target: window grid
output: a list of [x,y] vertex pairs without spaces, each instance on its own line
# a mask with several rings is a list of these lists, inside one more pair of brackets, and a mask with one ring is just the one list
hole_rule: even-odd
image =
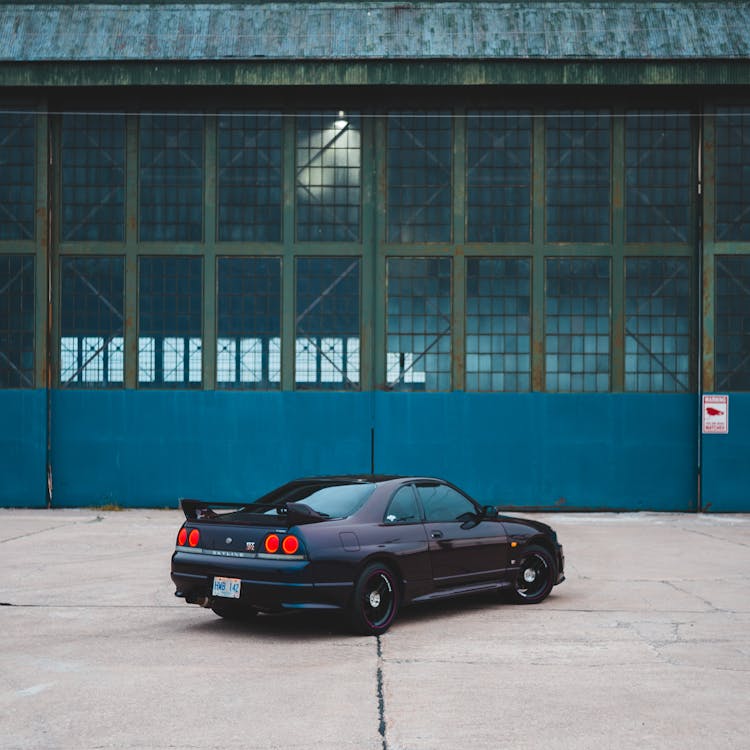
[[282,135],[281,116],[277,113],[223,113],[218,118],[218,236],[220,241],[279,241],[281,237],[282,211]]
[[691,207],[690,181],[691,161],[691,126],[688,111],[677,112],[634,110],[627,113],[625,118],[626,162],[626,241],[631,242],[688,242]]
[[715,366],[715,378],[716,390],[741,391],[750,391],[750,256],[717,256],[716,261]]
[[360,237],[361,159],[360,117],[354,113],[326,113],[302,115],[297,118],[296,143],[296,228],[298,241],[339,241],[358,242]]
[[468,258],[467,263],[466,322],[466,391],[529,391],[531,386],[531,261],[527,258]]
[[492,112],[470,112],[467,118],[467,239],[472,242],[529,242],[531,238],[532,121],[529,112],[508,110]]
[[295,379],[298,389],[360,389],[360,259],[350,257],[298,257],[296,263]]
[[65,114],[62,119],[62,199],[61,232],[63,241],[123,241],[125,234],[125,192],[126,184],[125,117],[118,115]]
[[690,387],[690,299],[689,266],[686,258],[626,258],[625,263],[625,391],[686,392]]
[[716,239],[720,241],[750,241],[750,107],[718,108],[716,120]]
[[547,240],[551,242],[610,242],[610,127],[611,119],[608,110],[549,111],[546,120],[546,214]]
[[419,113],[390,113],[388,118],[387,171],[387,209],[388,241],[401,243],[424,242],[448,242],[451,238],[452,216],[452,117],[448,111]]
[[387,383],[390,389],[403,390],[449,391],[451,387],[451,258],[389,258],[387,262],[387,353],[386,357]]
[[177,387],[200,388],[202,379],[202,258],[194,256],[166,257],[156,256],[142,256],[139,260],[139,339],[138,382],[141,387]]
[[6,112],[0,112],[0,194],[0,240],[28,240],[34,238],[35,196],[35,162],[36,158],[35,139],[35,115]]
[[203,228],[203,117],[199,115],[143,114],[140,121],[140,202],[139,209],[141,241],[201,241]]
[[218,259],[218,281],[217,361],[216,366],[217,388],[279,389],[281,382],[281,259],[258,257],[223,257]]
[[610,258],[547,258],[546,263],[545,337],[545,376],[546,390],[552,392],[602,392],[610,389]]
[[34,386],[35,286],[34,257],[30,255],[11,254],[13,255],[0,255],[0,388],[25,388]]
[[61,265],[60,381],[63,386],[72,385],[87,387],[122,387],[124,379],[124,257],[63,257]]

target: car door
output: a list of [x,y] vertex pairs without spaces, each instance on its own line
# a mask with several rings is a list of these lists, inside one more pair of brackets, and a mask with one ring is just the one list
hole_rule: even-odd
[[508,541],[503,525],[497,521],[481,518],[477,504],[454,488],[440,482],[418,482],[416,488],[423,509],[433,577],[436,586],[443,588],[503,578],[508,562]]

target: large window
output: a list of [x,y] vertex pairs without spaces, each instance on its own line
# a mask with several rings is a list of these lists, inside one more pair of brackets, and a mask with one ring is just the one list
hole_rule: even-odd
[[218,164],[218,238],[223,241],[277,241],[281,239],[282,212],[282,139],[281,116],[276,113],[223,113],[217,120]]
[[715,390],[750,391],[750,256],[720,256],[716,258],[715,365]]
[[118,115],[67,114],[62,117],[62,197],[61,236],[63,241],[123,241],[125,232],[125,192],[126,186],[125,117]]
[[360,236],[361,165],[360,124],[358,115],[342,112],[304,115],[297,118],[296,155],[296,185],[297,239],[301,241],[358,241]]
[[140,120],[140,195],[139,208],[141,241],[201,241],[203,229],[203,117],[196,115],[158,114],[143,114]]
[[447,242],[451,240],[452,182],[452,118],[447,111],[419,113],[391,113],[388,118],[387,173],[387,209],[388,241],[396,243],[429,242]]
[[11,388],[34,387],[34,333],[35,329],[34,296],[35,275],[34,270],[34,257],[30,255],[12,255],[0,255],[0,387]]
[[750,107],[719,108],[716,119],[716,239],[720,241],[750,241]]
[[596,392],[610,390],[610,260],[606,258],[547,258],[546,265],[545,335],[546,359],[545,363],[546,389],[553,392]]
[[295,371],[297,389],[359,389],[360,374],[360,259],[351,257],[297,258],[296,275],[296,324]]
[[224,257],[218,259],[218,282],[217,359],[216,366],[217,388],[279,388],[281,379],[281,260],[277,258],[249,257]]
[[35,194],[35,117],[31,114],[4,112],[0,111],[0,191],[0,240],[25,240],[34,238]]
[[141,387],[200,387],[202,379],[202,258],[192,257],[140,257],[139,262],[139,335],[138,382]]
[[473,391],[529,391],[531,383],[531,261],[527,258],[469,258],[467,262],[466,323],[466,389]]
[[471,112],[467,118],[467,239],[472,242],[529,242],[531,238],[531,211],[532,133],[530,112],[505,111],[501,112]]
[[690,117],[687,111],[674,112],[635,110],[627,113],[625,123],[626,149],[626,238],[628,242],[661,242],[685,243],[689,241],[691,205],[690,175],[691,171],[691,134]]
[[688,391],[690,387],[690,292],[688,260],[680,258],[626,258],[625,319],[625,389],[629,391],[682,392]]
[[551,242],[592,242],[605,243],[610,241],[610,116],[606,110],[576,110],[570,111],[549,112],[546,119],[546,212],[547,240]]
[[60,381],[64,385],[76,385],[92,387],[122,386],[124,379],[124,259],[120,257],[63,257],[61,265]]
[[389,387],[393,389],[410,390],[445,391],[451,388],[451,258],[389,258],[387,264],[387,345],[386,376]]

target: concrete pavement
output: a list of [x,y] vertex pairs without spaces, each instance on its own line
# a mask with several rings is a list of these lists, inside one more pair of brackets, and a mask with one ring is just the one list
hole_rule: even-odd
[[405,610],[389,632],[379,639],[350,636],[335,617],[316,615],[262,616],[249,625],[232,624],[174,598],[168,562],[182,515],[176,511],[0,510],[0,747],[5,748],[194,748],[432,750],[443,747],[500,748],[742,748],[750,746],[750,516],[643,514],[568,514],[535,516],[554,525],[565,547],[568,579],[542,605],[522,607],[481,597]]

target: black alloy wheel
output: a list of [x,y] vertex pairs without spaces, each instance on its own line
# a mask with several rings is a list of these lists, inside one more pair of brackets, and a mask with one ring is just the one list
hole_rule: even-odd
[[353,628],[357,633],[368,635],[378,635],[385,632],[389,628],[396,616],[399,605],[399,592],[397,580],[392,572],[386,565],[376,563],[367,567],[360,576],[356,584],[351,610],[351,620]]
[[513,584],[512,595],[515,602],[523,604],[536,604],[545,599],[551,591],[554,584],[554,576],[555,566],[551,555],[546,549],[536,546],[531,546],[524,551],[524,556]]

